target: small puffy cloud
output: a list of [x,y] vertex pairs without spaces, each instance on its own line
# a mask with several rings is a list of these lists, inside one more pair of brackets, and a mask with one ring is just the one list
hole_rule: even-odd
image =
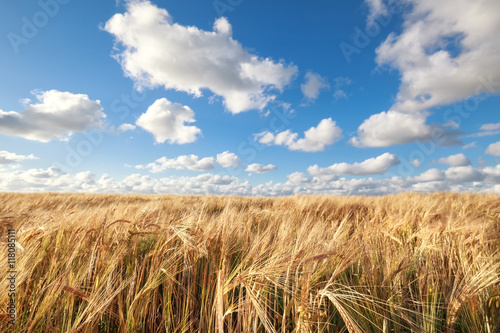
[[418,176],[414,177],[413,179],[418,182],[428,182],[441,181],[445,179],[445,172],[441,170],[435,168],[427,170]]
[[178,103],[173,103],[165,98],[156,100],[137,120],[135,124],[153,134],[157,143],[163,143],[166,141],[171,144],[184,144],[193,142],[197,140],[197,136],[201,134],[201,130],[195,126],[187,126],[186,123],[191,123],[195,122],[195,114],[193,110],[187,106],[184,106]]
[[437,163],[443,164],[447,164],[451,166],[467,166],[471,164],[470,160],[464,155],[464,154],[460,153],[459,154],[453,155],[446,157],[440,158]]
[[308,173],[313,176],[332,175],[368,175],[383,174],[388,171],[390,167],[394,166],[400,163],[399,159],[395,154],[385,153],[377,157],[368,159],[362,162],[350,164],[346,163],[337,163],[325,168],[320,168],[317,164],[308,168]]
[[11,164],[19,163],[24,161],[25,160],[30,160],[39,159],[33,155],[34,154],[26,155],[19,155],[5,151],[0,151],[0,165]]
[[216,159],[212,157],[206,157],[201,159],[196,155],[193,154],[189,155],[183,155],[173,159],[169,159],[165,157],[161,157],[154,162],[146,165],[137,165],[136,168],[139,169],[149,169],[153,173],[157,173],[162,172],[166,170],[172,169],[177,170],[182,170],[186,169],[194,171],[207,171],[213,169]]
[[327,79],[314,72],[308,71],[305,76],[305,83],[301,85],[301,90],[303,94],[307,99],[312,100],[316,100],[318,97],[322,89],[327,89],[330,87],[328,83]]
[[456,122],[452,120],[451,120],[446,123],[442,125],[445,127],[447,127],[457,129],[461,126]]
[[486,154],[492,155],[495,156],[500,156],[500,140],[499,142],[493,143],[488,146],[486,150]]
[[309,183],[311,180],[307,175],[301,172],[295,172],[287,176],[288,180],[292,183],[297,184],[302,184]]
[[442,126],[436,125],[430,125],[425,122],[429,114],[425,112],[405,113],[393,111],[388,111],[377,114],[371,116],[360,125],[357,131],[357,137],[351,138],[349,142],[354,146],[359,148],[370,147],[385,147],[417,141],[435,140],[440,145],[447,146],[461,143],[455,137],[459,132],[448,131],[444,130]]
[[277,167],[271,164],[265,165],[255,163],[253,164],[248,165],[245,171],[253,173],[263,174],[266,173],[273,171],[277,169]]
[[39,104],[28,104],[24,105],[24,110],[20,112],[11,111],[7,112],[0,110],[0,134],[16,136],[31,140],[43,142],[47,142],[58,139],[64,139],[76,132],[84,132],[90,128],[103,128],[104,124],[102,121],[106,116],[103,112],[99,101],[90,100],[88,96],[83,94],[75,94],[68,92],[62,92],[55,90],[34,92]]
[[239,167],[239,159],[237,155],[236,154],[226,151],[220,154],[217,154],[217,162],[221,167],[226,168],[230,167],[237,168]]
[[453,181],[458,182],[467,182],[480,181],[484,179],[484,175],[479,169],[468,166],[460,166],[456,167],[451,167],[445,171],[446,178]]
[[398,144],[402,144],[414,141],[427,139],[432,136],[432,130],[430,126],[425,123],[427,115],[418,113],[410,114],[391,111],[376,114],[371,116],[360,125],[357,132],[358,137],[353,137],[349,142],[356,147],[386,147]]
[[103,29],[115,37],[116,45],[118,50],[115,56],[127,76],[134,80],[139,88],[153,88],[161,86],[165,88],[188,93],[198,97],[202,95],[202,90],[206,89],[223,98],[223,103],[230,112],[237,113],[253,109],[262,110],[269,102],[274,100],[276,96],[272,94],[273,90],[280,91],[289,84],[297,72],[297,66],[287,65],[282,61],[276,62],[270,58],[262,58],[250,53],[237,41],[232,38],[232,28],[227,19],[223,17],[216,19],[212,31],[205,31],[193,26],[184,26],[175,22],[167,11],[154,5],[149,1],[128,1],[126,13],[114,15],[105,25]]
[[228,185],[232,183],[235,179],[236,178],[227,175],[223,176],[219,175],[208,174],[204,174],[193,178],[193,180],[197,181],[197,182],[210,184],[219,185]]
[[236,154],[226,151],[220,154],[217,154],[217,158],[211,157],[200,158],[195,154],[179,156],[175,158],[169,159],[166,157],[161,157],[154,162],[146,165],[136,165],[135,169],[147,169],[153,173],[157,173],[172,169],[177,170],[206,171],[213,169],[217,163],[222,167],[226,168],[230,167],[237,168],[239,167],[239,159]]
[[421,166],[421,162],[418,158],[416,159],[415,159],[411,161],[410,160],[410,164],[417,168],[419,168]]
[[331,118],[321,120],[317,127],[312,127],[304,132],[304,138],[298,139],[298,134],[294,133],[289,130],[277,133],[272,133],[268,131],[256,134],[254,134],[255,140],[264,145],[282,145],[288,147],[289,150],[309,152],[313,152],[324,151],[325,147],[333,144],[342,138],[342,131]]
[[118,127],[118,132],[121,133],[128,131],[132,131],[136,129],[136,126],[131,124],[125,123]]
[[500,130],[500,123],[488,123],[490,124],[485,124],[480,127],[480,130],[487,131],[496,131]]

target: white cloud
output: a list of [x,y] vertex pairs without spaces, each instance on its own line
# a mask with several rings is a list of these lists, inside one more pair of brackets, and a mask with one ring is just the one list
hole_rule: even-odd
[[411,191],[427,192],[438,191],[449,191],[458,192],[469,191],[489,193],[500,193],[500,165],[492,167],[452,167],[444,171],[431,169],[416,177],[360,178],[356,179],[314,176],[309,178],[303,173],[294,173],[288,176],[288,181],[281,183],[269,182],[257,185],[252,185],[246,180],[226,175],[204,174],[194,177],[182,177],[174,176],[159,178],[154,178],[148,175],[131,174],[119,182],[108,175],[104,174],[100,178],[88,171],[75,174],[68,174],[57,168],[22,170],[9,170],[0,168],[0,191],[11,192],[40,192],[44,191],[71,192],[138,193],[208,194],[254,196],[280,196],[298,194],[360,195],[376,195],[397,193]]
[[32,154],[25,156],[27,155],[19,155],[5,151],[0,151],[0,165],[11,164],[23,162],[25,160],[30,160],[39,159],[36,157]]
[[302,184],[309,183],[311,180],[307,175],[301,172],[295,172],[286,176],[291,183],[298,184]]
[[266,173],[273,171],[277,169],[277,167],[271,164],[265,165],[254,163],[255,164],[251,164],[246,167],[245,171],[253,173],[263,174]]
[[416,159],[415,159],[411,161],[410,160],[410,164],[417,168],[419,168],[421,166],[421,162],[418,158]]
[[476,145],[477,141],[473,141],[475,142],[472,142],[463,146],[462,148],[464,149],[468,149],[476,147]]
[[196,155],[192,154],[190,155],[183,155],[173,159],[169,159],[165,157],[161,157],[154,162],[146,165],[137,165],[136,168],[139,169],[149,169],[153,173],[157,173],[165,171],[171,169],[178,170],[182,170],[186,169],[194,171],[205,171],[213,169],[216,159],[212,157],[206,157],[201,159]]
[[336,100],[344,98],[345,99],[347,99],[347,95],[344,90],[339,89],[335,91],[333,95]]
[[455,130],[446,130],[443,126],[436,124],[427,124],[426,120],[429,115],[429,112],[420,112],[406,113],[389,110],[391,111],[383,112],[371,116],[360,125],[357,131],[357,136],[350,139],[349,143],[358,148],[373,147],[386,147],[418,141],[427,141],[431,140],[440,146],[449,146],[463,143],[455,137],[462,132]]
[[320,121],[317,127],[312,127],[304,132],[304,138],[298,139],[298,134],[288,130],[274,134],[268,131],[256,134],[254,134],[255,140],[264,145],[281,145],[286,146],[291,150],[310,152],[324,151],[325,146],[331,145],[338,141],[342,138],[342,131],[331,118],[327,118]]
[[432,127],[426,124],[427,113],[417,113],[409,114],[391,111],[376,114],[371,116],[360,125],[357,132],[358,136],[351,138],[349,142],[356,147],[386,147],[394,145],[407,143],[418,140],[423,140],[432,138],[433,134]]
[[399,159],[395,154],[385,153],[377,157],[368,159],[362,162],[350,164],[346,163],[337,163],[325,168],[321,168],[317,165],[311,166],[306,170],[311,176],[331,175],[367,175],[382,174],[388,171],[389,168],[400,163]]
[[437,163],[443,164],[447,164],[451,166],[467,166],[471,164],[470,160],[464,155],[464,154],[460,153],[459,154],[453,155],[446,157],[440,158]]
[[480,127],[480,130],[487,131],[496,131],[500,130],[500,123],[488,123],[490,124],[485,124]]
[[486,150],[486,154],[492,155],[495,156],[500,156],[500,140],[499,142],[493,143],[488,146]]
[[217,154],[217,162],[221,167],[226,168],[230,167],[237,168],[239,167],[239,159],[237,155],[236,154],[226,151],[220,154]]
[[301,85],[301,90],[303,94],[307,99],[312,100],[316,100],[318,97],[322,89],[327,89],[330,87],[327,79],[314,72],[308,71],[305,76],[305,83]]
[[223,176],[210,174],[204,174],[193,178],[195,181],[203,183],[219,185],[228,185],[232,183],[235,179],[238,179],[236,177],[232,177],[227,175]]
[[480,131],[480,132],[473,134],[467,135],[467,137],[480,137],[491,136],[496,135],[500,133],[500,131]]
[[438,169],[433,168],[428,170],[417,176],[412,179],[418,182],[428,182],[441,181],[445,179],[445,172]]
[[131,124],[125,123],[118,127],[118,132],[121,133],[128,131],[132,131],[136,129],[136,126]]
[[[398,70],[401,76],[401,84],[394,104],[388,111],[372,116],[363,123],[358,130],[358,137],[352,140],[356,145],[370,147],[391,145],[429,139],[432,125],[424,124],[431,108],[452,104],[480,94],[500,94],[500,59],[498,55],[500,48],[500,41],[497,37],[500,33],[500,3],[496,0],[485,0],[478,2],[466,0],[409,0],[411,11],[404,17],[403,32],[398,35],[392,32],[378,48],[376,61],[380,66],[387,65]],[[389,122],[385,132],[380,131],[380,121],[375,121],[390,118],[398,118],[405,123],[415,120],[418,126],[414,131],[409,125],[401,129],[408,132],[408,136],[401,133],[392,140],[386,133],[401,132],[397,122]],[[373,13],[377,13],[381,7],[380,1],[369,0]],[[452,136],[447,144],[459,144]]]
[[[475,2],[464,0],[411,0],[412,12],[405,16],[404,30],[400,35],[390,34],[377,50],[377,61],[380,65],[387,64],[399,70],[401,74],[401,85],[396,104],[393,108],[400,111],[419,111],[442,105],[447,105],[481,93],[500,93],[500,86],[496,83],[500,77],[500,61],[498,57],[500,41],[497,37],[500,33],[500,3],[496,0],[486,0]],[[482,83],[489,81],[490,85]]]
[[195,126],[188,126],[184,123],[191,123],[195,122],[194,116],[195,114],[193,110],[187,106],[184,106],[178,103],[173,103],[165,98],[156,100],[148,109],[147,112],[141,115],[136,122],[136,124],[153,134],[157,143],[163,143],[166,141],[171,144],[184,144],[193,142],[197,140],[197,136],[201,134],[201,130]]
[[220,154],[217,154],[217,158],[211,157],[205,157],[200,159],[197,155],[193,154],[189,155],[182,155],[175,158],[169,159],[166,157],[162,157],[151,163],[144,165],[136,165],[135,169],[147,169],[154,173],[159,173],[168,170],[184,170],[186,169],[194,171],[206,171],[214,169],[216,163],[225,168],[231,167],[235,168],[239,168],[239,159],[236,154],[226,151]]
[[500,133],[500,123],[488,123],[490,124],[485,124],[480,127],[480,132],[473,134],[467,136],[469,137],[480,137],[491,136],[496,135]]
[[458,123],[452,120],[448,121],[447,123],[443,124],[444,127],[448,127],[456,129],[457,129],[461,126]]
[[261,110],[277,97],[270,92],[274,89],[280,91],[291,82],[297,71],[296,66],[276,62],[269,58],[261,58],[248,52],[241,44],[232,38],[232,28],[226,18],[222,17],[216,20],[212,31],[204,31],[192,26],[184,26],[174,22],[169,13],[164,9],[159,8],[148,1],[130,1],[127,6],[127,12],[123,14],[116,14],[106,24],[104,29],[115,37],[117,46],[123,46],[122,50],[115,55],[127,76],[134,80],[137,86],[151,88],[162,86],[166,89],[172,89],[185,92],[198,97],[202,95],[202,90],[206,89],[223,98],[224,105],[232,114],[254,109]]
[[11,111],[7,112],[0,110],[0,134],[16,136],[35,141],[46,142],[57,139],[64,139],[69,137],[75,132],[84,132],[90,128],[103,128],[104,124],[101,120],[107,116],[102,111],[100,101],[91,101],[88,96],[83,94],[75,94],[68,92],[62,92],[55,90],[43,91],[34,93],[39,102],[38,104],[28,104],[24,105],[24,110],[20,112]]
[[365,0],[365,1],[369,7],[370,10],[368,15],[367,20],[368,25],[371,25],[375,23],[376,18],[382,15],[390,15],[383,1],[384,0]]
[[500,164],[499,164],[495,167],[485,167],[482,171],[483,173],[486,177],[485,182],[492,183],[500,184]]
[[455,167],[451,167],[445,171],[446,178],[452,180],[456,182],[465,182],[480,181],[484,179],[484,175],[480,169],[469,166],[459,166]]
[[345,77],[339,77],[335,78],[334,92],[333,97],[337,100],[342,98],[347,99],[347,93],[342,89],[346,86],[349,86],[352,82],[351,78]]

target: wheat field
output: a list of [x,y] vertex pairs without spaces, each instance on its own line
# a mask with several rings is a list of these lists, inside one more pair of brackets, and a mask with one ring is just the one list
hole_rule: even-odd
[[277,198],[257,198],[202,196],[91,194],[24,194],[0,193],[0,219],[1,225],[0,272],[7,272],[7,233],[10,228],[16,230],[16,326],[7,323],[8,283],[3,277],[0,286],[0,332],[351,332],[500,332],[500,196],[491,195],[438,193],[432,194],[404,194],[376,197],[301,196]]

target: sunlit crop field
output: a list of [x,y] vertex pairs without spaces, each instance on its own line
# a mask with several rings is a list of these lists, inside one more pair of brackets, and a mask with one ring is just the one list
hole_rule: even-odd
[[[71,194],[16,194],[2,193],[0,197],[1,244],[0,249],[0,310],[1,332],[348,332],[500,332],[500,197],[492,195],[454,194],[406,194],[378,197],[350,197],[304,196],[280,198],[251,198],[206,196]],[[16,233],[16,326],[8,324],[7,306],[9,302],[7,274],[7,234],[9,229]]]

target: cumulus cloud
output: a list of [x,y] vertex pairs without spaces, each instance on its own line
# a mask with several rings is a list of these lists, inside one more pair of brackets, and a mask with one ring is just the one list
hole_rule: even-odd
[[128,131],[132,131],[136,129],[136,126],[131,124],[125,123],[118,127],[118,132],[121,133]]
[[321,89],[327,89],[330,87],[327,79],[316,73],[308,71],[305,76],[305,82],[301,86],[301,90],[303,94],[307,99],[312,100],[316,100],[319,96]]
[[168,170],[181,170],[206,171],[214,169],[215,164],[219,164],[222,168],[227,168],[231,167],[235,168],[239,168],[239,159],[236,154],[226,151],[220,154],[217,154],[217,158],[209,157],[199,158],[196,154],[178,156],[178,157],[170,159],[166,157],[162,157],[149,164],[143,165],[136,165],[135,169],[147,169],[154,173],[159,173]]
[[420,175],[413,178],[416,182],[430,182],[441,181],[445,179],[445,175],[444,171],[434,168],[426,171],[421,174]]
[[432,127],[426,124],[426,119],[429,114],[425,112],[421,113],[407,114],[394,111],[389,111],[373,115],[363,122],[360,126],[357,131],[358,136],[350,139],[349,142],[356,147],[385,147],[412,142],[418,140],[423,140],[432,138]]
[[245,171],[253,173],[263,174],[266,173],[273,171],[277,169],[277,167],[271,164],[265,165],[254,163],[255,164],[251,164],[246,167]]
[[228,185],[230,184],[237,179],[236,177],[232,177],[227,175],[223,176],[219,175],[208,174],[204,174],[193,178],[193,180],[198,182],[203,183],[218,185]]
[[446,157],[440,158],[437,163],[443,164],[447,164],[451,166],[467,166],[471,164],[470,160],[464,155],[464,154],[460,153],[459,154],[453,155]]
[[294,172],[294,173],[287,175],[289,182],[296,184],[302,184],[309,183],[311,180],[307,175],[301,172]]
[[421,166],[421,162],[418,158],[416,159],[415,159],[409,162],[412,165],[417,168],[419,168]]
[[500,193],[500,165],[485,167],[451,167],[447,170],[431,169],[416,177],[360,178],[349,179],[345,178],[312,176],[308,177],[302,173],[294,173],[288,176],[288,181],[281,183],[267,182],[263,184],[252,185],[246,180],[240,179],[234,176],[209,174],[209,173],[193,177],[182,177],[174,176],[159,178],[155,178],[148,175],[132,174],[119,181],[105,174],[100,177],[88,171],[75,174],[68,174],[55,167],[43,169],[17,170],[13,171],[0,168],[0,191],[39,192],[46,191],[67,192],[142,193],[205,194],[259,196],[277,196],[301,194],[356,195],[375,195],[390,194],[411,191],[427,192],[438,191],[452,191],[456,192],[471,191],[489,193]]
[[62,92],[56,90],[44,91],[34,92],[39,104],[30,104],[27,100],[23,111],[19,112],[11,111],[7,112],[0,110],[0,134],[16,136],[31,140],[43,142],[47,142],[58,139],[66,139],[76,132],[84,132],[90,128],[103,128],[104,124],[102,121],[106,116],[103,112],[99,101],[90,100],[88,96],[83,94],[75,94],[68,92]]
[[206,157],[201,159],[196,155],[192,154],[190,155],[183,155],[173,159],[169,159],[165,157],[161,157],[154,162],[146,165],[137,165],[136,168],[139,169],[149,169],[153,173],[157,173],[165,171],[170,169],[179,170],[184,170],[186,169],[194,171],[205,171],[213,169],[216,159],[212,157]]
[[357,136],[350,139],[349,143],[358,148],[373,147],[386,147],[418,141],[427,141],[432,140],[440,146],[447,146],[456,145],[462,143],[455,137],[462,132],[455,130],[445,130],[444,127],[436,124],[426,124],[426,120],[429,114],[428,112],[423,112],[405,113],[394,111],[389,111],[376,114],[371,116],[361,124],[357,131]]
[[368,159],[362,162],[350,164],[346,163],[337,163],[325,168],[322,168],[317,165],[311,166],[306,170],[311,176],[331,175],[366,175],[383,174],[391,167],[400,163],[398,157],[393,154],[385,153],[377,157]]
[[[362,124],[358,130],[358,137],[353,142],[360,146],[378,146],[369,142],[372,137],[380,144],[391,145],[429,139],[429,131],[432,125],[426,125],[425,121],[431,108],[452,104],[480,94],[498,94],[500,90],[500,60],[497,55],[500,50],[500,41],[497,37],[500,33],[500,2],[493,0],[474,2],[466,0],[409,0],[411,10],[405,17],[402,34],[391,33],[378,48],[376,61],[380,66],[387,65],[399,71],[401,78],[401,83],[395,104],[386,112],[372,116]],[[393,118],[398,118],[405,123],[417,120],[418,130],[391,140],[376,126],[375,119],[383,118],[388,119],[391,113]],[[398,131],[397,123],[393,122],[386,125],[387,132]],[[376,12],[380,1],[371,0],[373,11]]]
[[11,164],[19,163],[24,161],[25,160],[30,160],[39,159],[33,155],[34,154],[26,155],[17,155],[17,154],[5,151],[0,151],[0,165]]
[[493,143],[488,146],[486,150],[486,154],[492,155],[495,156],[500,156],[500,140],[499,142]]
[[228,151],[226,151],[220,154],[217,154],[217,162],[221,167],[226,168],[230,167],[237,168],[239,167],[239,159],[237,155]]
[[467,0],[445,0],[437,2],[432,0],[411,0],[413,10],[405,17],[404,30],[400,35],[390,34],[377,50],[377,63],[387,64],[399,70],[401,74],[401,85],[395,108],[401,111],[416,111],[442,105],[447,105],[481,93],[500,93],[500,86],[496,83],[500,78],[500,61],[497,55],[500,48],[500,41],[497,37],[500,33],[500,3],[495,0],[486,0],[478,2],[471,2]]
[[184,123],[191,123],[195,122],[195,114],[193,110],[187,106],[184,106],[178,103],[173,103],[164,98],[155,101],[148,109],[146,113],[144,113],[137,119],[136,124],[149,132],[153,134],[157,143],[163,143],[166,141],[171,144],[182,144],[191,143],[197,140],[197,136],[201,134],[201,130],[195,126],[188,126]]
[[320,121],[317,127],[312,127],[304,132],[304,138],[298,139],[298,134],[288,130],[277,133],[273,133],[266,131],[254,135],[255,140],[262,144],[269,146],[274,145],[280,145],[288,147],[289,150],[303,151],[308,152],[315,152],[324,151],[325,147],[333,144],[342,138],[342,131],[331,118],[327,118]]
[[480,169],[469,166],[460,166],[456,167],[451,167],[445,171],[446,178],[447,178],[456,182],[464,182],[481,181],[484,179],[484,175]]
[[287,65],[282,61],[276,62],[270,58],[262,58],[250,53],[237,41],[232,38],[232,27],[224,16],[216,20],[212,31],[205,31],[193,26],[185,26],[175,23],[167,11],[156,6],[149,1],[130,1],[127,5],[127,12],[123,14],[116,14],[105,24],[104,29],[115,37],[116,46],[121,49],[115,56],[127,76],[134,80],[139,88],[151,88],[162,86],[166,89],[171,89],[188,93],[198,97],[202,95],[202,90],[207,89],[216,95],[221,96],[226,107],[232,114],[254,109],[261,110],[276,97],[271,91],[280,91],[291,82],[297,71],[297,66]]

